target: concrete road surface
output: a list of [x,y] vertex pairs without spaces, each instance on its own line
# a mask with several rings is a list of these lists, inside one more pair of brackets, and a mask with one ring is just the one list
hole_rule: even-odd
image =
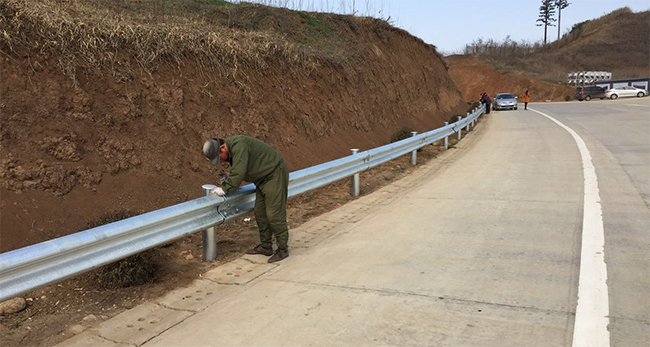
[[[650,346],[650,208],[650,98],[529,105],[530,110],[491,112],[465,140],[407,178],[315,219],[291,232],[291,257],[278,264],[267,264],[262,256],[248,256],[207,273],[190,288],[180,290],[152,303],[133,309],[78,336],[62,345],[123,346],[410,346]],[[594,167],[589,166],[573,135],[547,116],[563,124],[583,140]],[[582,248],[596,243],[596,252],[585,259]],[[591,226],[600,219],[602,244],[598,250],[598,228]],[[578,326],[576,312],[579,292],[582,307]],[[602,209],[602,215],[584,212],[586,207]],[[595,170],[595,177],[587,177],[589,170]]]

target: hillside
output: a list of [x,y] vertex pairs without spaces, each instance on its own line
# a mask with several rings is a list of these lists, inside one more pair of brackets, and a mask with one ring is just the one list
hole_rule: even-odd
[[599,18],[575,24],[571,31],[562,36],[560,40],[551,43],[546,46],[528,45],[511,41],[497,42],[490,40],[472,44],[470,51],[477,52],[479,57],[501,72],[543,80],[554,84],[566,82],[567,73],[573,71],[611,71],[614,79],[649,76],[650,72],[650,11],[636,13],[627,8],[622,8]]
[[205,138],[245,134],[265,140],[280,151],[292,171],[347,155],[350,148],[367,149],[387,143],[391,134],[404,125],[423,131],[440,126],[454,114],[465,114],[461,94],[448,74],[445,63],[434,47],[379,19],[301,12],[249,4],[233,5],[223,1],[178,0],[173,2],[135,1],[53,1],[7,0],[0,2],[1,98],[0,108],[1,252],[87,228],[87,223],[111,211],[126,210],[144,212],[199,197],[201,184],[213,182],[215,175],[200,151]]
[[562,82],[566,81],[566,74],[570,71],[611,71],[614,78],[644,77],[650,74],[650,18],[650,11],[634,13],[628,8],[622,8],[599,18],[579,23],[573,26],[572,30],[545,48],[523,60],[524,65],[529,66],[528,71],[532,74],[543,77],[546,71],[557,71]]

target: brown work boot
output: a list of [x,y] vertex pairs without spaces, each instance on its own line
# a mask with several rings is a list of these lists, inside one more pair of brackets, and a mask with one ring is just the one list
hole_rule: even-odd
[[269,248],[264,247],[260,244],[259,244],[253,248],[246,251],[246,254],[261,254],[266,256],[270,256],[273,255],[273,251],[272,248],[269,247]]
[[268,262],[271,263],[283,260],[289,256],[289,254],[288,250],[284,250],[278,249],[275,253],[271,258],[269,258]]

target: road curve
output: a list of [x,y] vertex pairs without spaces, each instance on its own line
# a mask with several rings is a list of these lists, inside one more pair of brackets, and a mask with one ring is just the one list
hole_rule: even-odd
[[[572,135],[550,119],[531,110],[492,112],[457,146],[400,181],[313,220],[291,232],[291,257],[276,265],[265,264],[263,257],[249,256],[206,273],[192,288],[177,291],[151,304],[127,312],[65,343],[69,346],[82,345],[84,341],[109,346],[124,344],[159,346],[572,346],[580,277],[585,195],[582,156]],[[607,266],[608,346],[647,346],[650,339],[649,265],[650,221],[646,175],[648,167],[648,99],[605,102],[528,105],[570,127],[586,143],[597,175],[604,230],[604,260]]]

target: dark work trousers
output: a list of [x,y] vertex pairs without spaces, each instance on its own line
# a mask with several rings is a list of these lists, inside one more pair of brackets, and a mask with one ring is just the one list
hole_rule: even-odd
[[271,173],[262,179],[262,181],[256,188],[256,196],[254,212],[259,230],[261,245],[266,248],[272,247],[272,235],[275,235],[278,248],[284,250],[288,250],[288,229],[286,217],[286,207],[288,195],[288,188],[289,176],[286,164],[282,163]]
[[525,111],[527,109],[527,105],[528,103],[526,101],[525,106]]
[[489,103],[485,103],[486,109],[486,114],[489,114],[491,109],[491,104]]

